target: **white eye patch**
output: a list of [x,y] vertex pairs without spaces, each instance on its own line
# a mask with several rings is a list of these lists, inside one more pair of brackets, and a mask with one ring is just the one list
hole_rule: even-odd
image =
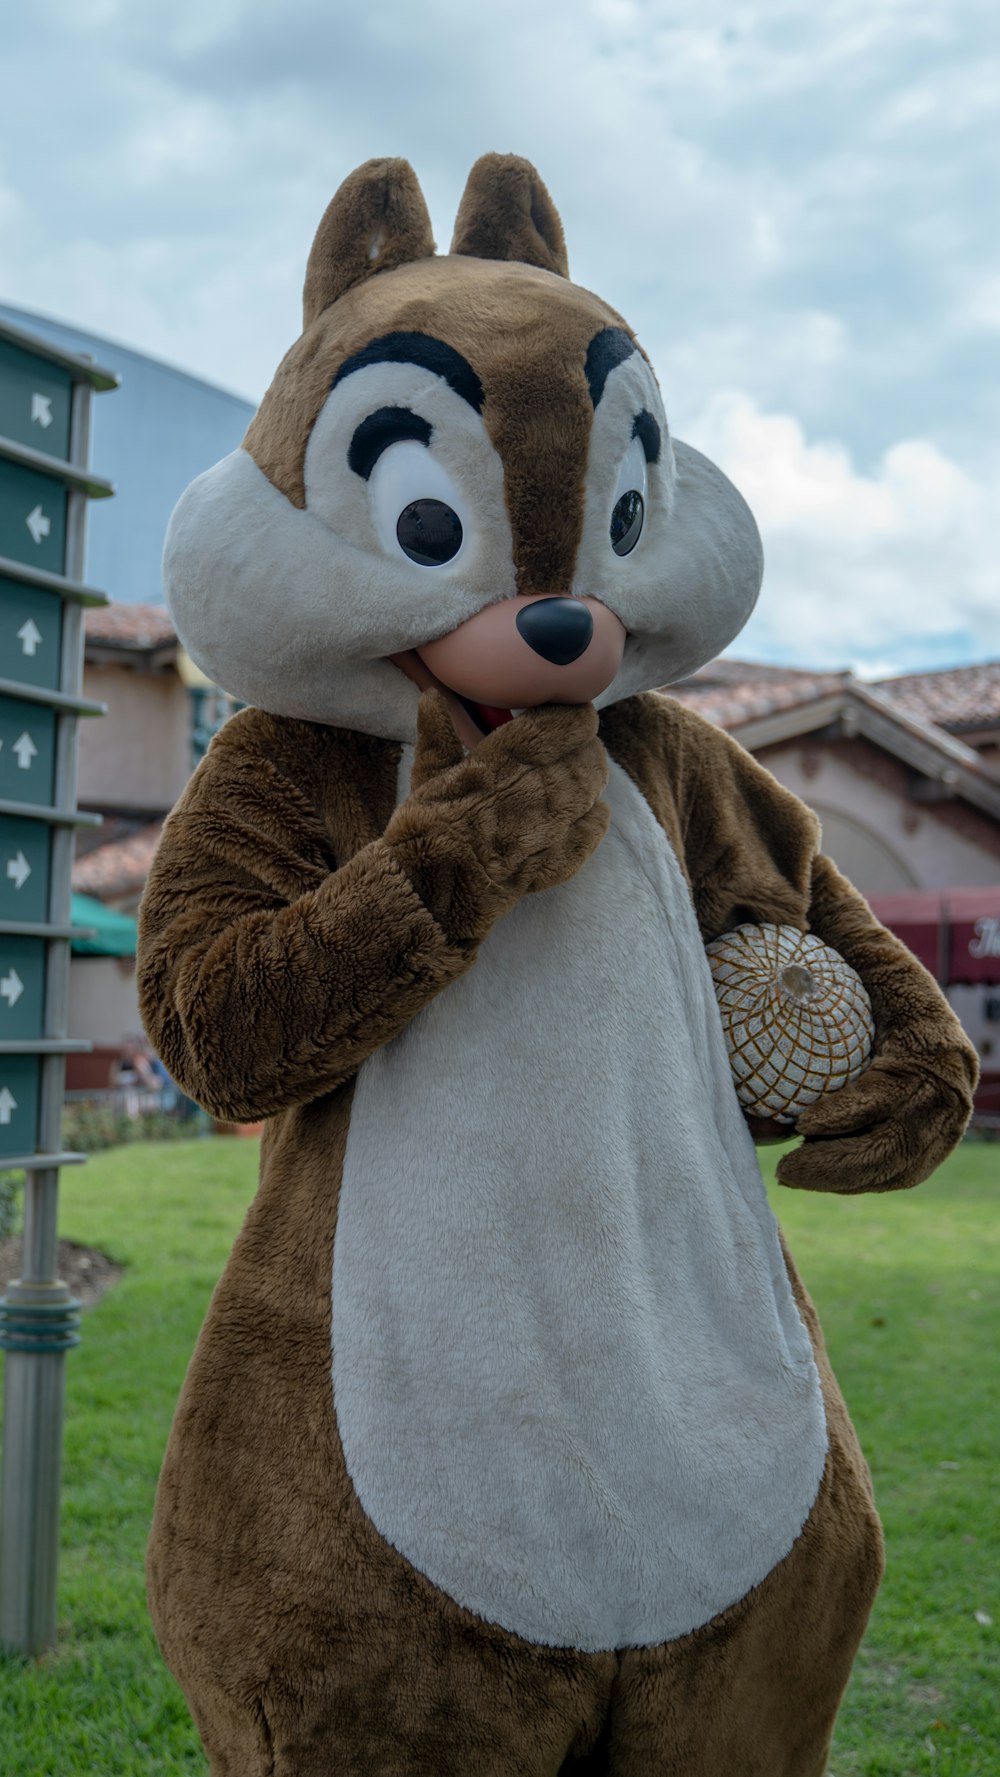
[[[440,376],[417,364],[382,361],[365,366],[337,382],[318,417],[305,456],[306,509],[330,531],[330,549],[341,556],[341,584],[355,584],[384,638],[378,651],[387,654],[436,638],[497,597],[513,595],[515,585],[512,542],[503,493],[503,468],[478,412]],[[393,415],[412,426],[412,436],[396,434],[375,454],[380,419],[391,435]],[[419,502],[437,502],[436,509],[412,514],[401,528],[401,516]],[[421,552],[421,525],[432,534],[429,550]]]
[[638,436],[632,438],[622,462],[611,505],[612,512],[623,495],[633,491],[638,492],[643,502],[644,506],[648,505],[648,468],[645,450]]
[[404,513],[427,502],[434,502],[456,516],[458,544],[444,559],[455,563],[467,549],[473,526],[471,504],[442,463],[427,446],[414,440],[401,440],[391,445],[380,454],[367,481],[375,531],[379,544],[388,556],[415,560],[402,541]]

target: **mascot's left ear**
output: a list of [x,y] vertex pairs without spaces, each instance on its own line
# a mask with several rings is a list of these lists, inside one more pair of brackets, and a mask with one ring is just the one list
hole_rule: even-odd
[[458,211],[451,250],[453,254],[496,260],[509,260],[534,265],[568,279],[569,271],[563,228],[552,198],[532,164],[519,156],[492,153],[483,156],[473,164]]
[[373,275],[410,261],[434,256],[435,247],[428,210],[413,170],[404,159],[371,159],[353,172],[340,186],[321,220],[307,263],[303,297],[304,329],[349,289]]

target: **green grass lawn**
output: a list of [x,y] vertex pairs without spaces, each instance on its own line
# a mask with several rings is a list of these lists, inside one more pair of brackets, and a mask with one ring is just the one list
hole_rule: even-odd
[[[831,1766],[834,1777],[992,1777],[1000,1771],[1000,1496],[996,1472],[1000,1400],[996,1356],[1000,1275],[1000,1147],[967,1144],[918,1193],[845,1201],[775,1191],[774,1204],[823,1319],[831,1354],[873,1470],[888,1546],[888,1573],[841,1716]],[[69,1358],[59,1646],[35,1665],[0,1660],[0,1769],[5,1777],[117,1777],[206,1772],[181,1696],[161,1664],[145,1614],[142,1565],[155,1479],[176,1396],[208,1297],[255,1185],[256,1143],[221,1140],[119,1148],[64,1176],[62,1232],[124,1263],[125,1277],[84,1320],[83,1345]]]

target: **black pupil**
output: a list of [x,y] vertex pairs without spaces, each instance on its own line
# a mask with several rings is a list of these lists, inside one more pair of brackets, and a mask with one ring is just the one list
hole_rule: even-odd
[[635,547],[642,529],[644,513],[644,504],[641,494],[636,490],[629,490],[618,499],[612,514],[610,528],[610,539],[615,553],[620,556],[626,555]]
[[463,535],[461,523],[456,513],[444,503],[436,499],[426,498],[411,502],[399,516],[396,529],[397,539],[406,556],[419,565],[433,566],[442,564],[452,559],[460,548]]

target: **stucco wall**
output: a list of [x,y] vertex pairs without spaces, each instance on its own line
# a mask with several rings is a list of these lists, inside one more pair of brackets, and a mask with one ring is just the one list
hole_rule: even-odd
[[87,662],[84,674],[84,695],[108,704],[108,715],[80,722],[79,801],[83,805],[162,812],[172,806],[182,791],[190,773],[191,709],[189,695],[173,669],[148,674],[120,665],[97,665]]
[[758,757],[777,778],[816,811],[823,825],[823,847],[862,893],[873,894],[905,890],[994,885],[1000,876],[1000,831],[996,822],[968,807],[951,804],[922,804],[911,800],[906,769],[863,740],[805,744],[799,742],[762,750]]
[[137,996],[134,959],[75,956],[71,958],[69,1005],[69,1037],[87,1039],[99,1047],[117,1047],[125,1037],[137,1035],[142,1029]]

